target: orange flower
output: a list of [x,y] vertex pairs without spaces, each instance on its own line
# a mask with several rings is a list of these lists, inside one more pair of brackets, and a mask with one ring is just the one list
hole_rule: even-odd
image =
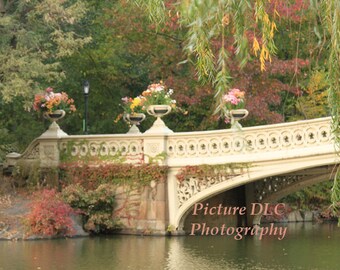
[[59,93],[55,93],[53,92],[53,88],[49,87],[45,90],[45,93],[40,94],[36,94],[34,98],[33,108],[35,111],[39,111],[51,113],[55,110],[60,109],[73,112],[76,110],[74,103],[74,100],[68,97],[68,95],[64,92]]

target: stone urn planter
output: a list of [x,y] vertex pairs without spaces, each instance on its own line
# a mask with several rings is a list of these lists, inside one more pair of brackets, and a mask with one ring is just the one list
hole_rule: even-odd
[[167,105],[151,105],[147,107],[147,113],[155,117],[162,117],[170,113],[171,111],[171,106]]
[[134,113],[130,114],[124,114],[123,118],[127,123],[132,124],[131,128],[130,129],[127,133],[132,134],[137,134],[141,133],[137,126],[138,125],[146,118],[145,114],[141,113]]
[[51,121],[51,122],[55,122],[61,119],[65,116],[66,112],[63,110],[56,110],[51,113],[45,112],[43,116],[47,119]]
[[244,109],[237,109],[233,110],[230,110],[228,116],[228,117],[231,121],[231,129],[239,130],[243,127],[242,126],[239,122],[241,120],[247,117],[248,113],[249,114],[248,110]]
[[150,129],[145,132],[146,133],[173,133],[173,131],[169,129],[161,118],[162,117],[170,113],[172,108],[168,105],[151,105],[147,107],[147,110],[148,114],[157,118]]
[[47,119],[52,122],[47,131],[43,133],[40,137],[43,138],[53,138],[57,137],[58,138],[68,136],[65,132],[61,130],[61,129],[57,123],[57,121],[63,118],[66,114],[67,113],[63,110],[56,110],[51,113],[45,112],[43,115],[45,119]]

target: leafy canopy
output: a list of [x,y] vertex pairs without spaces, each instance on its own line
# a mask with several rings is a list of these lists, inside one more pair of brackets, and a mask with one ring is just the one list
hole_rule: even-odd
[[50,84],[53,86],[66,77],[60,66],[60,60],[71,55],[80,48],[90,41],[91,37],[81,36],[76,32],[75,27],[84,16],[86,12],[86,5],[80,0],[75,1],[65,0],[44,0],[10,1],[0,0],[0,33],[1,37],[0,44],[0,97],[6,102],[11,102],[14,97],[20,96],[24,98],[26,110],[30,108],[32,103],[33,95],[45,88]]

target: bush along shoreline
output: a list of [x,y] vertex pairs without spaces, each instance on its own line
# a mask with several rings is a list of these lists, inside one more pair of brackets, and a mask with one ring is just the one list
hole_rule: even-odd
[[[99,190],[93,190],[88,193],[78,186],[71,186],[62,192],[58,192],[53,189],[45,189],[29,194],[24,192],[8,195],[0,195],[0,240],[32,240],[77,237],[87,237],[91,235],[112,234],[119,233],[121,227],[119,221],[112,216],[114,204],[110,191],[107,187],[101,186]],[[271,216],[263,216],[261,220],[261,224],[272,223],[285,223],[308,222],[319,223],[337,220],[329,211],[313,210],[291,210],[285,215],[278,218]]]
[[[124,233],[124,225],[115,214],[117,208],[125,206],[117,204],[117,189],[124,184],[138,190],[150,185],[151,179],[162,178],[166,172],[166,168],[159,166],[140,166],[135,172],[131,168],[126,170],[121,166],[114,165],[103,168],[85,166],[84,168],[72,167],[64,168],[55,174],[41,174],[40,178],[24,175],[25,170],[20,170],[21,174],[14,171],[14,175],[0,175],[0,240],[22,240],[45,239],[68,237],[85,237],[90,235]],[[316,203],[310,205],[312,210],[306,210],[308,205],[304,203],[299,204],[305,207],[302,211],[297,207],[293,208],[295,199],[291,198],[290,202],[284,202],[288,209],[285,214],[278,217],[274,216],[262,216],[261,224],[276,222],[314,222],[337,221],[336,217],[327,205],[327,201],[320,197]]]
[[[58,170],[48,171],[33,170],[20,167],[14,169],[11,175],[1,175],[0,184],[0,239],[14,240],[19,239],[48,239],[52,238],[84,236],[102,234],[114,234],[124,228],[117,213],[120,208],[131,210],[132,205],[122,205],[119,199],[124,198],[123,203],[129,202],[134,191],[143,191],[147,186],[150,190],[150,185],[163,180],[167,171],[167,167],[154,164],[143,164],[134,167],[130,164],[108,164],[101,166],[91,166],[87,164],[78,164],[68,163],[61,166]],[[128,220],[133,217],[126,216]]]

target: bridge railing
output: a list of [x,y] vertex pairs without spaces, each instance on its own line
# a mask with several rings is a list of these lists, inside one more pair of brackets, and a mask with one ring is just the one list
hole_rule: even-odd
[[144,163],[143,139],[142,136],[128,136],[124,135],[103,135],[81,136],[68,136],[61,139],[59,150],[61,154],[67,155],[65,158],[77,160],[92,158],[108,162],[113,161],[117,161],[133,163]]
[[167,133],[157,133],[149,132],[142,134],[118,134],[96,135],[68,135],[55,125],[35,140],[31,144],[22,155],[12,153],[7,156],[7,165],[14,165],[20,160],[30,162],[39,162],[42,167],[57,166],[65,155],[76,160],[89,157],[104,161],[114,161],[120,158],[122,162],[137,163],[150,162],[159,156],[161,161],[170,166],[180,166],[200,164],[215,164],[233,162],[251,162],[260,159],[269,159],[274,157],[276,152],[278,158],[282,157],[292,150],[296,151],[317,148],[323,149],[332,147],[331,121],[330,117],[317,119],[244,128],[237,131],[228,129],[222,130],[191,132]]
[[310,149],[315,147],[332,146],[331,121],[330,117],[316,119],[252,127],[236,131],[234,130],[222,130],[199,132],[190,132],[176,133],[168,137],[167,152],[170,164],[179,164],[191,160],[191,163],[206,163],[215,162],[219,163],[235,161],[252,161],[265,158],[268,153],[272,156],[276,153],[287,154],[288,150]]

